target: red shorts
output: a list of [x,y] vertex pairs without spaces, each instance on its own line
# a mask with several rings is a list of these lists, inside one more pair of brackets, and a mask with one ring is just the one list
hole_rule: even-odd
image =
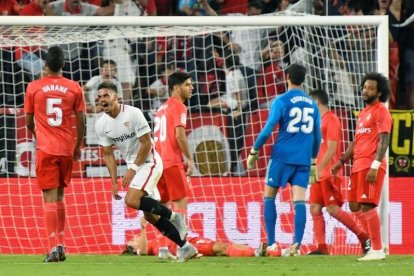
[[375,183],[367,183],[366,178],[369,168],[367,169],[360,171],[351,174],[351,182],[350,187],[348,191],[348,201],[362,203],[372,203],[378,206],[381,196],[382,189],[385,176],[385,171],[381,169],[378,170],[377,179]]
[[40,150],[36,150],[36,172],[37,184],[40,189],[45,190],[61,187],[67,187],[70,183],[72,175],[72,168],[73,160],[72,156],[58,156],[50,155]]
[[214,241],[207,238],[194,237],[194,238],[187,239],[191,244],[195,246],[199,253],[203,255],[204,256],[215,256],[215,254],[213,250],[213,247],[215,242]]
[[310,203],[315,203],[319,204],[323,206],[327,206],[335,204],[341,207],[344,202],[341,190],[342,181],[340,177],[328,177],[321,180],[311,185],[310,190]]
[[161,202],[165,202],[178,200],[186,197],[189,195],[189,191],[187,177],[185,173],[184,166],[179,164],[178,166],[174,166],[164,169],[161,177],[158,182],[157,187],[160,193]]

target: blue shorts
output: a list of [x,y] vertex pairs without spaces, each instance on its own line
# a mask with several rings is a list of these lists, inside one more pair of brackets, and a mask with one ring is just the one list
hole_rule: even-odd
[[287,183],[290,183],[292,186],[295,185],[302,187],[306,189],[308,185],[310,174],[310,166],[294,165],[284,164],[279,161],[271,159],[268,166],[266,176],[265,178],[266,184],[272,187],[285,187]]

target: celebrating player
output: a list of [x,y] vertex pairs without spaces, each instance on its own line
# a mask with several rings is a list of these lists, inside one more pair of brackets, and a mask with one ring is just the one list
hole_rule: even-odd
[[275,227],[277,214],[275,204],[275,199],[280,187],[285,187],[287,183],[291,183],[295,213],[294,230],[294,240],[292,246],[283,251],[282,256],[293,256],[298,254],[304,231],[306,219],[305,194],[309,179],[311,159],[316,158],[319,148],[321,139],[319,111],[315,103],[302,91],[301,86],[305,79],[306,68],[298,64],[292,64],[287,70],[288,91],[275,100],[272,104],[267,122],[257,138],[247,160],[248,169],[253,169],[255,160],[257,160],[259,150],[267,140],[278,123],[279,131],[276,143],[274,144],[266,175],[264,194],[264,215],[268,244],[271,251],[277,250],[275,240]]
[[362,80],[362,98],[366,106],[360,113],[358,117],[354,140],[348,147],[342,158],[331,167],[331,171],[335,176],[341,168],[349,159],[353,158],[351,178],[351,186],[348,194],[349,204],[351,211],[356,212],[362,211],[360,217],[365,220],[371,242],[371,248],[366,255],[357,260],[361,261],[380,260],[385,259],[385,254],[382,248],[380,219],[377,211],[377,207],[379,203],[386,170],[387,163],[384,157],[388,147],[392,123],[392,119],[390,113],[383,103],[389,98],[390,92],[389,80],[379,73],[373,72],[366,74]]
[[332,176],[330,169],[335,162],[340,159],[342,151],[341,124],[337,116],[328,107],[329,98],[326,92],[322,90],[314,90],[308,94],[316,103],[319,109],[321,116],[321,126],[322,140],[316,163],[316,167],[318,180],[314,179],[310,180],[310,210],[313,220],[313,229],[318,248],[310,253],[312,255],[329,254],[325,238],[325,221],[321,210],[325,206],[328,213],[347,227],[357,236],[361,243],[365,254],[370,248],[370,241],[367,234],[362,230],[357,225],[350,214],[342,210],[343,199],[341,191],[342,175],[342,170],[338,172],[336,176]]
[[97,121],[95,127],[99,142],[103,149],[104,158],[112,181],[112,192],[115,199],[120,199],[118,193],[116,160],[113,151],[112,145],[115,144],[120,150],[126,163],[128,168],[124,175],[122,183],[123,187],[129,187],[125,199],[126,205],[137,210],[142,210],[147,221],[154,225],[159,231],[180,246],[180,252],[182,257],[181,261],[185,261],[196,256],[197,252],[196,248],[186,241],[185,237],[187,233],[187,226],[182,215],[174,212],[162,205],[154,198],[158,199],[159,194],[156,186],[162,172],[162,160],[155,150],[151,136],[151,130],[142,112],[137,108],[127,105],[122,105],[118,103],[117,88],[113,83],[108,83],[104,82],[98,86],[98,99],[104,113]]
[[[24,109],[26,114],[25,118],[27,127],[33,134],[36,140],[36,174],[38,187],[42,190],[44,203],[44,213],[50,252],[44,261],[49,262],[65,261],[64,238],[66,209],[64,201],[64,188],[70,184],[72,172],[72,160],[79,160],[81,152],[81,146],[84,134],[84,103],[81,88],[77,82],[64,78],[61,71],[64,64],[64,54],[61,48],[54,46],[48,49],[45,66],[46,76],[30,83],[27,88]],[[72,119],[74,114],[76,118],[77,137],[76,142],[72,133],[73,124]]]

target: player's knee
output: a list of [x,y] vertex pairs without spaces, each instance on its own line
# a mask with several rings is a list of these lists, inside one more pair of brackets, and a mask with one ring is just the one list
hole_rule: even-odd
[[310,207],[310,211],[311,215],[318,215],[322,213],[322,207],[318,204],[311,204]]
[[358,212],[361,208],[360,204],[356,202],[349,202],[349,207],[352,212]]
[[126,197],[125,200],[125,204],[129,207],[133,208],[134,209],[138,209],[140,205],[140,200],[138,199],[140,198],[136,199],[132,197]]

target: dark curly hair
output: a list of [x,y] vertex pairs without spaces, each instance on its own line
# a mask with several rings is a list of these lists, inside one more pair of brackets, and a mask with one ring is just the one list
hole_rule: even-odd
[[371,72],[366,74],[365,75],[361,81],[361,86],[362,88],[367,80],[371,80],[376,81],[377,85],[377,92],[382,94],[379,96],[379,100],[384,103],[389,99],[391,91],[389,79],[383,75],[377,72]]

